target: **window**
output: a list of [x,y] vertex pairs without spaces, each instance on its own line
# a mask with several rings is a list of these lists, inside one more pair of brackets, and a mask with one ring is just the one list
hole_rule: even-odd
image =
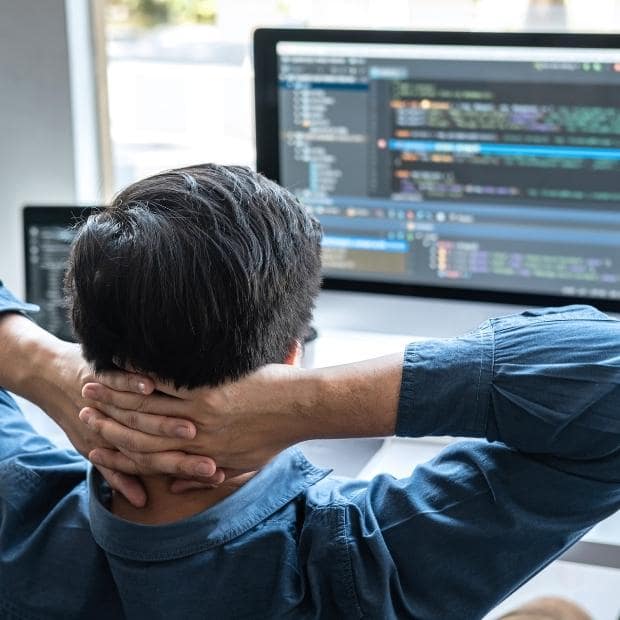
[[332,27],[499,30],[504,31],[531,30],[620,31],[620,0],[436,0],[288,0],[105,0],[109,109],[114,185],[117,189],[136,179],[164,169],[199,162],[254,164],[251,34],[257,26]]

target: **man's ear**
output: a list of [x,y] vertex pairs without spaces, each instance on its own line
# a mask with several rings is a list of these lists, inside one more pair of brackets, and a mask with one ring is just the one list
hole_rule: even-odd
[[303,351],[301,345],[298,341],[294,341],[291,345],[289,352],[283,363],[289,365],[296,366],[300,364]]

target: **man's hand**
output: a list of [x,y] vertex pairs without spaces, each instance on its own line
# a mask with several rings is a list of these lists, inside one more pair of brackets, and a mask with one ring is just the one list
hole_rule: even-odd
[[[96,378],[82,357],[78,346],[61,341],[43,330],[23,316],[15,313],[0,314],[0,384],[36,404],[60,426],[76,449],[84,456],[95,447],[105,445],[100,437],[80,423],[78,416],[79,410],[86,404],[81,395],[82,384]],[[146,493],[140,481],[133,477],[101,466],[100,471],[111,486],[125,496],[133,505],[140,507],[146,503]],[[148,389],[153,389],[152,383],[147,379],[145,384]]]
[[[155,382],[156,392],[146,396],[117,390],[113,378],[102,376],[99,383],[86,384],[82,395],[96,404],[81,411],[80,418],[123,454],[131,458],[138,467],[158,473],[174,468],[178,474],[183,469],[186,478],[193,479],[191,472],[192,455],[205,455],[214,459],[220,473],[229,474],[259,469],[280,451],[299,441],[322,438],[390,436],[394,431],[402,368],[402,353],[393,355],[339,367],[308,371],[285,365],[269,365],[238,381],[215,388],[201,388],[193,390],[176,390],[167,384]],[[161,415],[171,416],[195,429],[195,438],[175,437],[174,427],[164,429],[161,424]],[[93,462],[111,468],[118,467],[119,453],[106,449],[96,449],[89,454]],[[177,480],[172,486],[172,491],[181,491],[191,487],[192,483]]]
[[[99,435],[79,420],[78,412],[90,403],[82,398],[82,387],[86,383],[97,379],[82,357],[79,346],[64,342],[54,337],[21,315],[11,313],[0,315],[0,385],[35,403],[61,427],[77,450],[85,456],[96,447],[111,447]],[[123,494],[133,506],[140,507],[146,503],[146,494],[140,481],[133,475],[142,473],[129,458],[118,453],[114,470],[101,466],[97,467],[111,487]],[[118,386],[145,394],[151,393],[154,388],[153,382],[147,377],[125,372],[108,373],[108,377]],[[178,421],[160,417],[161,430],[167,429],[171,423],[178,427]],[[211,473],[216,469],[212,460],[204,459]]]
[[[61,427],[76,450],[86,457],[93,448],[100,447],[110,447],[95,433],[80,422],[78,414],[86,403],[81,396],[81,389],[84,383],[97,379],[82,357],[79,346],[59,341],[54,357],[43,371],[48,388],[39,390],[30,397]],[[99,466],[99,471],[111,487],[124,495],[130,503],[137,507],[145,506],[147,499],[143,486],[135,476],[124,473],[131,466],[128,459],[124,463],[120,462],[117,470]],[[130,380],[148,390],[153,388],[150,379],[134,375]]]
[[[118,465],[119,454],[130,457],[140,469],[158,473],[164,472],[191,479],[196,479],[195,464],[203,460],[196,455],[210,456],[218,465],[218,474],[210,482],[221,482],[225,476],[259,469],[282,450],[302,439],[303,425],[294,422],[296,411],[274,405],[274,394],[280,394],[284,403],[291,400],[285,396],[288,384],[291,388],[305,372],[287,365],[271,365],[236,383],[230,383],[215,389],[176,390],[170,385],[155,381],[157,392],[146,396],[119,390],[113,376],[103,375],[98,383],[86,383],[82,396],[91,401],[96,401],[95,406],[83,409],[79,417],[121,452],[99,448],[90,453],[91,462],[114,468]],[[171,485],[172,491],[181,491],[194,486],[180,480]],[[162,426],[162,415],[176,418],[176,425]],[[251,407],[247,406],[246,393],[251,393]],[[191,435],[186,432],[188,425],[192,430]]]
[[[87,457],[91,451],[98,448],[111,450],[115,456],[114,468],[95,464],[106,480],[113,488],[120,492],[136,507],[144,506],[147,499],[143,486],[135,476],[153,473],[150,468],[140,467],[127,456],[116,450],[89,426],[82,423],[78,416],[79,411],[90,403],[82,397],[82,389],[84,385],[98,379],[83,360],[78,346],[63,343],[59,349],[56,364],[52,374],[58,386],[58,394],[63,400],[57,404],[52,401],[42,407],[63,429],[71,442],[80,453]],[[119,371],[106,373],[107,380],[111,382],[120,390],[128,390],[140,394],[143,399],[154,390],[154,383],[150,378],[138,374]],[[195,432],[192,425],[161,415],[158,420],[157,430],[161,433],[174,432],[189,438],[193,436]],[[210,484],[219,482],[220,478],[210,478],[215,472],[215,464],[210,458],[198,458],[201,467],[197,472],[194,466],[191,470],[192,476]],[[164,455],[157,455],[155,461],[158,465],[158,473],[169,473],[183,476],[187,472],[182,468],[168,467],[169,458]]]

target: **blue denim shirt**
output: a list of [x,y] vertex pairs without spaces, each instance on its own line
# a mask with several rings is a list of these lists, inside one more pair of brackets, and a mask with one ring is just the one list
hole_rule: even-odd
[[[406,349],[397,430],[403,436],[446,434],[483,438],[454,444],[401,481],[384,474],[368,482],[341,479],[313,466],[295,448],[284,452],[232,496],[194,517],[164,526],[137,525],[118,518],[108,511],[109,490],[100,477],[77,452],[60,450],[32,430],[7,392],[0,392],[0,618],[20,620],[246,618],[340,618],[461,620],[479,618],[581,537],[593,525],[620,507],[620,323],[587,306],[533,311],[493,320],[462,338],[414,343]],[[20,310],[21,304],[0,288],[0,310]]]

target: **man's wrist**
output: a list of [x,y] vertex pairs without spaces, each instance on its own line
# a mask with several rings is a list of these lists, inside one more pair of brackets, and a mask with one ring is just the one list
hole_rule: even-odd
[[289,446],[299,442],[322,438],[330,431],[326,427],[323,414],[329,386],[326,382],[326,378],[321,369],[299,370],[289,383],[290,396],[287,400],[291,402],[295,418],[295,424],[284,424],[285,428],[288,427],[290,433]]
[[38,364],[40,353],[39,349],[30,332],[30,321],[21,314],[13,312],[0,313],[0,385],[20,395],[34,372],[33,367]]
[[296,398],[305,439],[380,437],[393,435],[395,430],[402,369],[402,354],[398,353],[393,355],[338,367],[314,369],[306,372],[299,384]]
[[55,378],[60,350],[64,343],[40,328],[22,315],[15,313],[5,313],[0,316],[0,384],[11,391],[39,405],[45,400],[50,384],[55,383]]

